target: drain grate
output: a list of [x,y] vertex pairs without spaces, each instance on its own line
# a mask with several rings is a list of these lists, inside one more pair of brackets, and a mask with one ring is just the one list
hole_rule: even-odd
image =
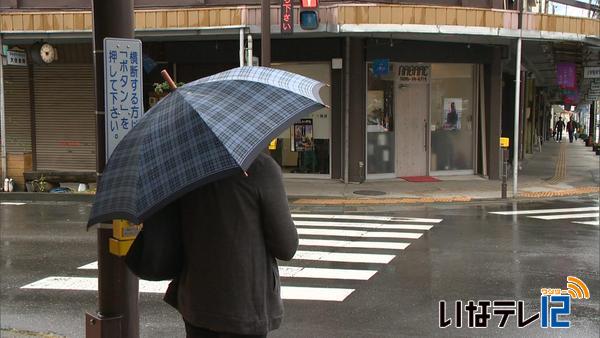
[[386,193],[382,191],[370,190],[358,190],[353,192],[353,193],[359,195],[376,196],[385,195]]

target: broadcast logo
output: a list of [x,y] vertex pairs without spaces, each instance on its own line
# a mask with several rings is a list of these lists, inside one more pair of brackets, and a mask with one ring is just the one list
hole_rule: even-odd
[[446,328],[452,325],[460,329],[463,325],[463,313],[467,315],[467,328],[486,328],[492,315],[501,317],[498,327],[503,329],[511,316],[517,316],[517,328],[524,328],[539,319],[541,328],[569,328],[572,322],[564,317],[571,314],[571,301],[576,300],[586,300],[591,297],[588,286],[579,278],[568,275],[566,289],[556,288],[540,288],[540,311],[529,316],[525,315],[525,302],[521,300],[489,300],[467,301],[463,307],[463,300],[456,300],[454,318],[446,318],[446,300],[439,301],[439,328]]

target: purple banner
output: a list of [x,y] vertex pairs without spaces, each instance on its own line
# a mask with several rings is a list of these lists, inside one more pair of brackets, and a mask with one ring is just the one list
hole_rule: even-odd
[[556,67],[556,73],[557,83],[560,88],[576,89],[576,65],[573,63],[558,63]]

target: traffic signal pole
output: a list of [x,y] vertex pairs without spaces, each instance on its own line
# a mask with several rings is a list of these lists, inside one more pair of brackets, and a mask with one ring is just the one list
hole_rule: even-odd
[[[135,338],[139,337],[138,287],[138,278],[129,271],[124,262],[124,258],[109,254],[109,239],[112,234],[112,224],[98,224],[97,236],[98,264],[98,309],[96,313],[86,313],[86,338],[105,337],[116,338],[120,337]],[[103,41],[105,37],[122,38],[134,38],[134,0],[92,0],[93,32],[93,46],[95,77],[96,111],[96,122],[97,180],[100,180],[106,163],[105,134],[104,65]]]

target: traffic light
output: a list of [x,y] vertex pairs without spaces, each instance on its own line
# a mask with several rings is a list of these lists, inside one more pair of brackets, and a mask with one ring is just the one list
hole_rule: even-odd
[[301,0],[301,7],[299,15],[300,17],[300,24],[302,29],[307,30],[313,30],[317,29],[319,25],[318,6],[318,0]]

